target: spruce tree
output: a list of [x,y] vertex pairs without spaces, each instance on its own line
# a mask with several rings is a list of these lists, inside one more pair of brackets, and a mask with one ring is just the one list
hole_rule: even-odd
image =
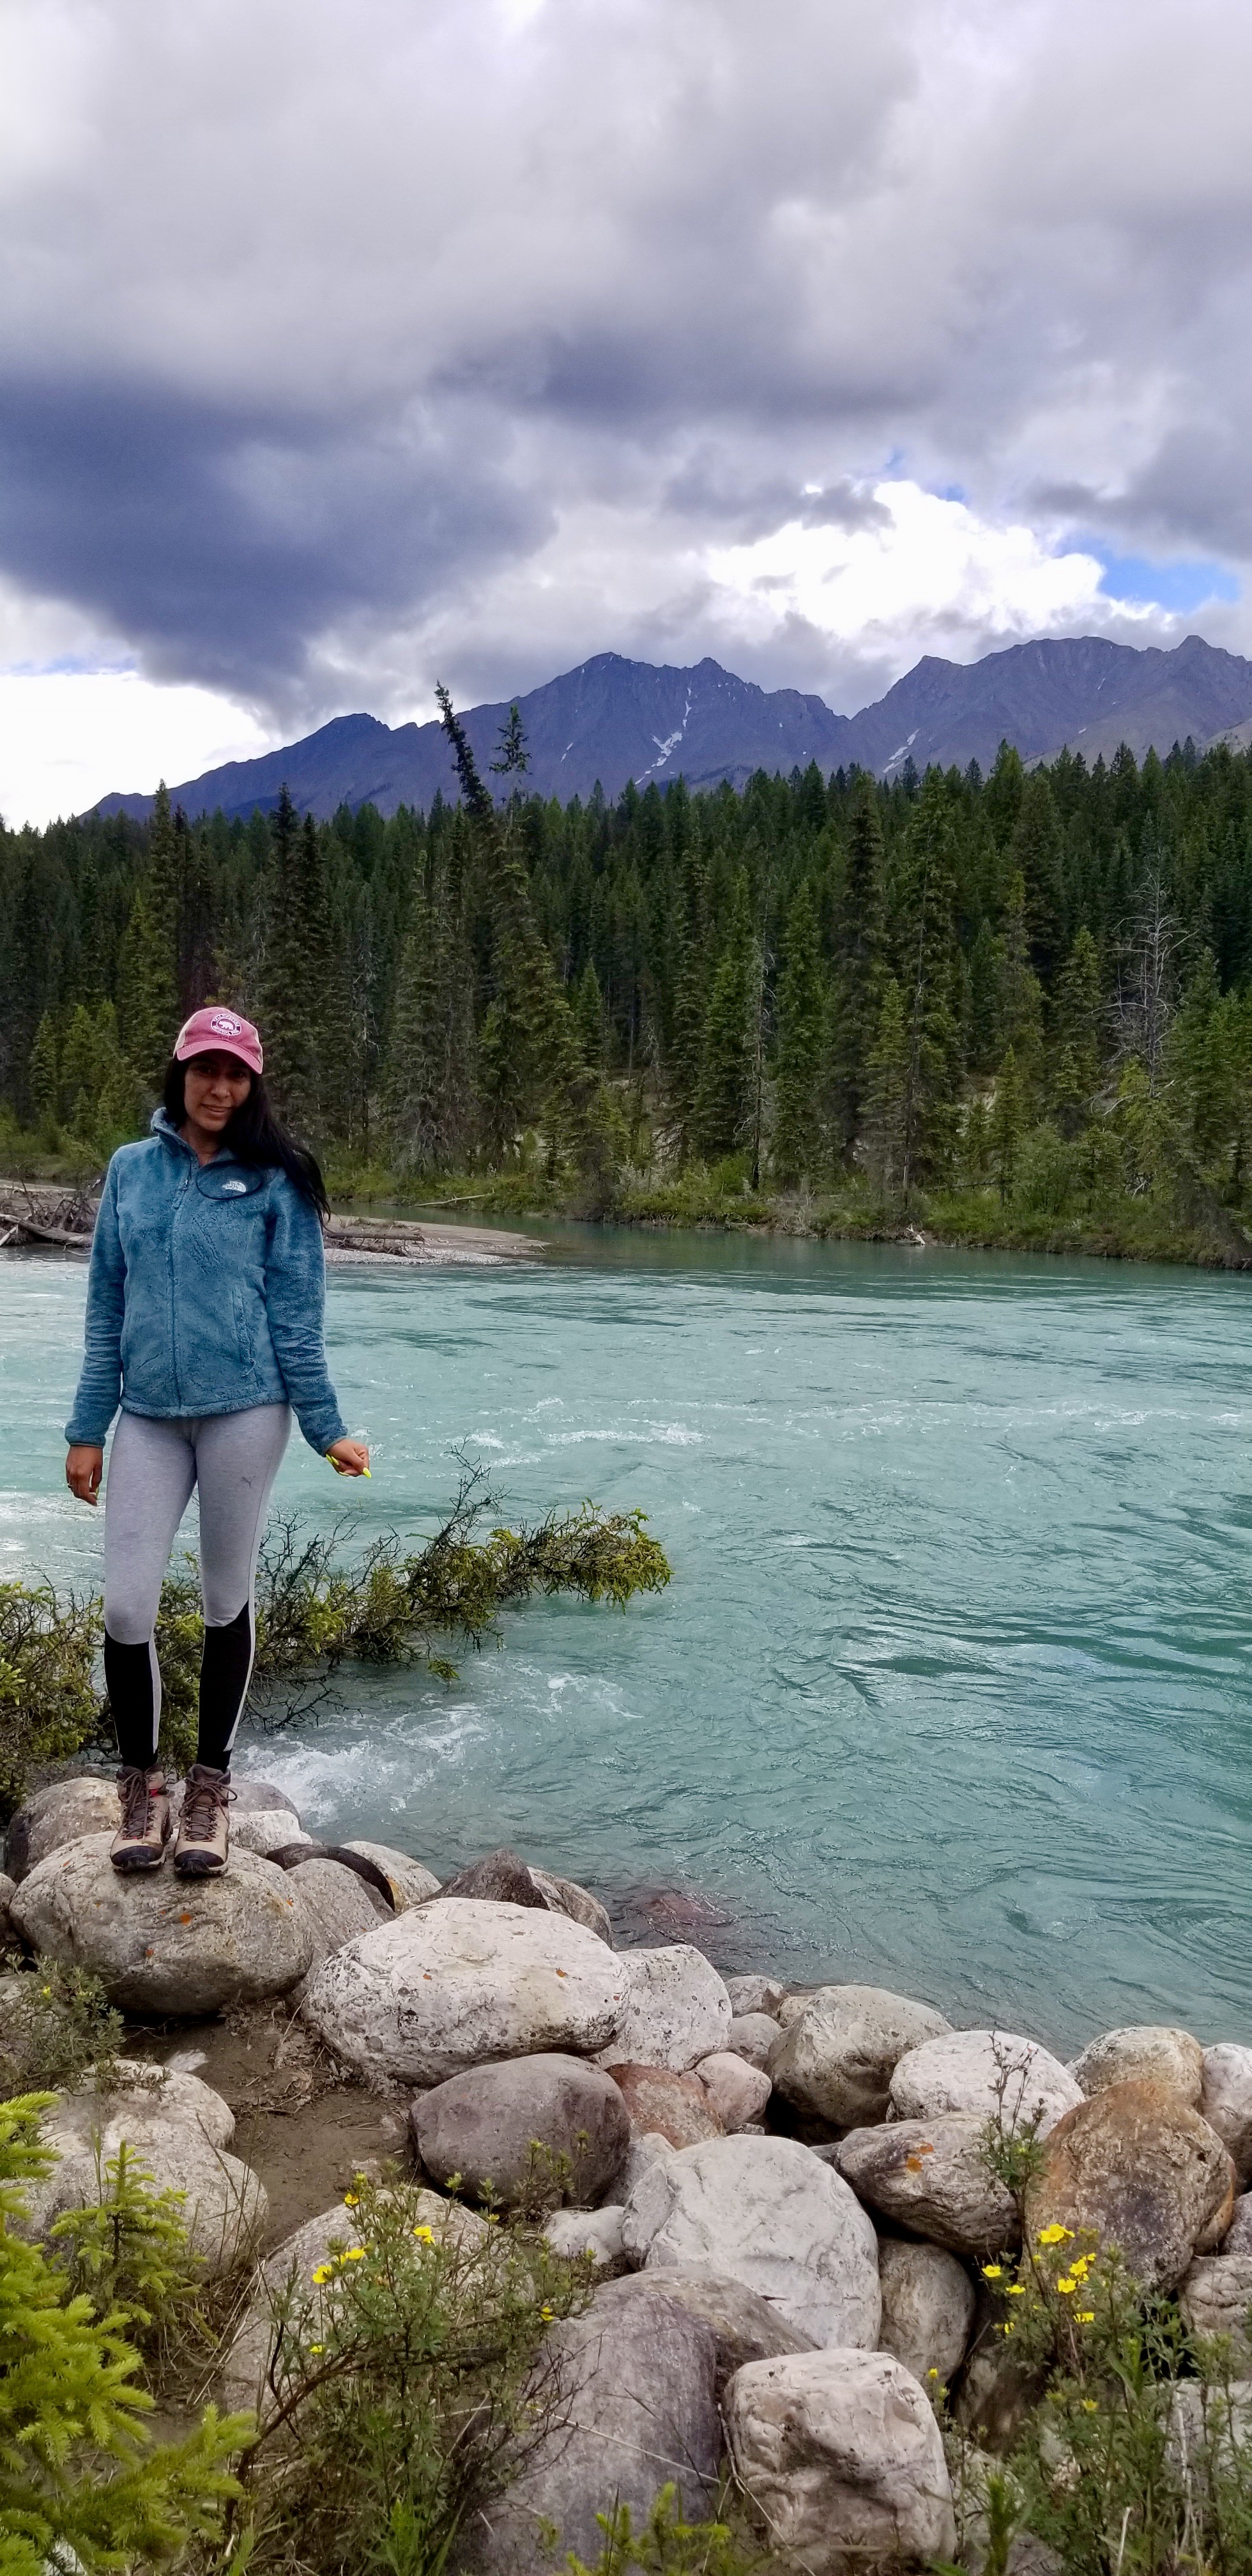
[[697,1150],[696,1111],[709,989],[708,950],[708,884],[703,852],[694,838],[687,849],[682,868],[681,919],[674,986],[672,1051],[670,1067],[670,1089],[676,1113],[680,1154],[684,1160]]
[[826,991],[821,959],[817,911],[811,881],[804,879],[793,898],[787,917],[784,964],[778,990],[778,1033],[773,1161],[776,1177],[785,1185],[817,1176],[824,1161],[821,1096],[825,1059]]
[[34,1124],[46,1130],[56,1120],[59,1094],[59,1069],[56,1031],[51,1015],[45,1011],[39,1022],[30,1054],[28,1072],[28,1094]]
[[1019,1077],[1031,1083],[1037,1078],[1042,1048],[1042,988],[1031,966],[1024,879],[1017,870],[1010,877],[1002,945],[1000,1008],[1000,1024],[1006,1044],[1012,1047]]
[[575,989],[574,1010],[580,1048],[584,1062],[598,1072],[603,1069],[605,1042],[603,998],[594,963],[589,957]]
[[521,779],[531,766],[527,745],[527,737],[517,702],[512,702],[505,725],[501,726],[498,739],[498,757],[489,764],[492,772],[505,778],[510,784],[509,793],[519,790]]
[[1022,1085],[1011,1045],[1006,1052],[998,1077],[989,1128],[993,1168],[1002,1204],[1012,1196],[1025,1120]]
[[956,958],[952,825],[945,782],[936,770],[929,772],[919,797],[909,829],[899,892],[897,938],[908,1053],[900,1186],[906,1204],[914,1184],[942,1176],[954,1140],[959,1073],[959,1030],[954,1010]]
[[1060,823],[1047,774],[1037,769],[1025,782],[1010,846],[1010,865],[1023,879],[1031,962],[1039,974],[1050,981],[1063,955],[1065,916],[1064,847]]
[[[281,1112],[303,1133],[321,1143],[332,1130],[331,1107],[345,1031],[343,960],[334,954],[326,864],[317,823],[311,814],[301,819],[284,784],[272,821],[270,858],[267,872],[265,938],[261,1004],[267,1078]],[[328,1023],[339,1021],[338,1047],[328,1043]]]
[[878,792],[872,779],[861,782],[852,811],[836,935],[836,955],[830,1006],[830,1063],[834,1116],[841,1152],[850,1157],[860,1130],[869,1058],[877,1037],[885,970],[884,913],[884,851]]
[[890,1204],[902,1195],[906,1149],[910,1046],[903,996],[894,976],[883,987],[877,1027],[867,1062],[864,1101],[864,1148],[870,1175],[882,1199]]
[[427,1172],[452,1170],[466,1159],[473,1148],[476,1101],[472,1013],[472,963],[465,945],[458,870],[451,836],[441,836],[420,866],[409,932],[401,956],[388,1052],[384,1103],[394,1151],[401,1168]]
[[756,1033],[753,1018],[758,962],[746,872],[740,869],[735,879],[726,943],[713,978],[705,1020],[701,1065],[694,1120],[697,1143],[706,1160],[716,1160],[729,1155],[750,1138],[755,1104],[756,1074]]
[[151,1095],[159,1091],[179,1024],[173,939],[162,909],[152,910],[142,884],[133,901],[120,953],[118,1004],[122,1042],[127,1055]]
[[93,1096],[101,1085],[102,1069],[98,1060],[99,1051],[97,1031],[92,1016],[81,1002],[73,1012],[62,1044],[60,1071],[60,1114],[68,1116],[80,1092]]

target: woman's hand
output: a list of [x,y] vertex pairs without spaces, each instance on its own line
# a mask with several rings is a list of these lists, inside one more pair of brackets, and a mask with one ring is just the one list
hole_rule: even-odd
[[352,1477],[370,1476],[369,1451],[367,1444],[345,1436],[331,1445],[326,1454],[339,1473]]
[[90,1444],[73,1444],[68,1449],[66,1465],[66,1480],[71,1491],[75,1496],[93,1507],[97,1504],[103,1469],[103,1447]]

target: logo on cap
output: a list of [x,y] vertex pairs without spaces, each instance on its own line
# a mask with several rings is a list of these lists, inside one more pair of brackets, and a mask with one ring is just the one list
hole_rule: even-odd
[[224,1012],[218,1012],[210,1015],[209,1026],[214,1033],[226,1036],[237,1036],[243,1033],[243,1024],[231,1014]]

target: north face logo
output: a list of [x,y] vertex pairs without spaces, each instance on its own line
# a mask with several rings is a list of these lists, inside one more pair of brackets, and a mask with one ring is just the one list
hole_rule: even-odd
[[227,1012],[217,1012],[210,1017],[209,1026],[214,1033],[226,1036],[237,1036],[242,1034],[242,1022]]

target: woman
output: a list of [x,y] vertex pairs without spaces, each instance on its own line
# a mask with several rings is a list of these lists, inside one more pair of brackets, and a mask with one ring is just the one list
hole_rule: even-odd
[[153,1636],[166,1562],[193,1489],[198,1487],[204,1631],[197,1758],[187,1775],[173,1867],[188,1877],[222,1870],[227,1861],[231,1750],[253,1667],[255,1571],[271,1488],[289,1436],[291,1408],[307,1441],[347,1476],[369,1474],[369,1449],[346,1434],[327,1369],[323,1339],[325,1190],[317,1163],[290,1140],[273,1115],[264,1086],[262,1042],[254,1025],[220,1006],[196,1011],[180,1030],[150,1139],[119,1149],[108,1168],[90,1256],[83,1370],[68,1426],[67,1480],[76,1497],[95,1506],[101,1482],[104,1438],[121,1402],[110,1458],[105,1518],[104,1669],[119,1745],[121,1823],[110,1854],[119,1871],[160,1867],[171,1830],[170,1796],[157,1754],[162,1690]]

